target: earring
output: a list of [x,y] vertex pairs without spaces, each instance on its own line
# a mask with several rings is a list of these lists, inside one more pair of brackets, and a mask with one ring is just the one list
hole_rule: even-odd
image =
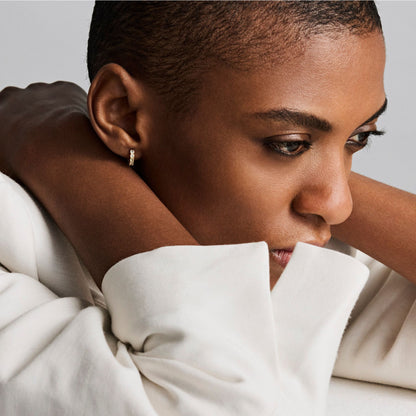
[[129,167],[133,167],[134,166],[135,158],[135,151],[134,149],[130,149],[129,154]]

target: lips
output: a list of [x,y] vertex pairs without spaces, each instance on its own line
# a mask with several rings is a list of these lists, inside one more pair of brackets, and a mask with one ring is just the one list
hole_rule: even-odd
[[[271,249],[270,251],[271,259],[283,268],[285,268],[289,262],[291,258],[294,249],[294,245],[293,248],[277,249]],[[311,244],[316,246],[323,247],[327,244],[328,241],[318,241],[314,240],[316,241],[307,241],[308,244]]]
[[272,259],[282,267],[285,268],[288,263],[292,255],[293,251],[293,249],[272,249],[271,251],[270,249],[271,257]]

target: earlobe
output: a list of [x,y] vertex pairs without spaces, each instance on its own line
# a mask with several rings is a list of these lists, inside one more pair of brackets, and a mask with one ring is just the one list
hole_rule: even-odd
[[117,64],[111,63],[102,67],[95,77],[89,90],[88,99],[88,105],[91,122],[95,131],[104,143],[111,151],[120,156],[129,160],[130,156],[130,150],[134,149],[135,159],[140,158],[146,145],[146,134],[138,131],[138,126],[140,126],[136,119],[141,116],[141,111],[145,103],[145,94],[140,82],[135,79],[123,68]]

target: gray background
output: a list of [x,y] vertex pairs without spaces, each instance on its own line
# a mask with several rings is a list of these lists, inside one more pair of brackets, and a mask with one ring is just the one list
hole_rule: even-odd
[[[93,5],[92,1],[74,2],[11,2],[0,2],[0,89],[10,84],[23,87],[32,82],[40,81],[51,82],[59,79],[70,80],[77,83],[87,90],[89,85],[85,63],[88,28]],[[385,129],[387,133],[384,137],[376,137],[369,149],[358,153],[353,164],[353,169],[373,178],[401,188],[416,194],[416,127],[412,125],[412,120],[416,121],[416,106],[414,102],[416,98],[416,1],[383,1],[377,3],[383,24],[387,49],[387,64],[385,82],[389,105],[387,113],[380,119],[379,128]]]

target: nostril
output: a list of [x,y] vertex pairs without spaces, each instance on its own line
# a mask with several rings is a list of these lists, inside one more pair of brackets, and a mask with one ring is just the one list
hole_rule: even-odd
[[292,208],[295,213],[318,223],[323,222],[329,225],[334,225],[342,223],[351,215],[353,205],[351,193],[347,178],[338,176],[338,178],[334,177],[330,180],[322,180],[317,183],[312,183],[307,186],[303,187],[293,200],[292,204]]

